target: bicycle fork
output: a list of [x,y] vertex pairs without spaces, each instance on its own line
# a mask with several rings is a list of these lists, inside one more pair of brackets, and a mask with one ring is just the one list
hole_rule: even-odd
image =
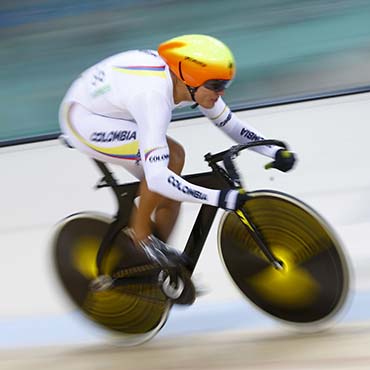
[[261,250],[265,256],[275,269],[280,270],[284,268],[281,260],[277,259],[270,249],[265,243],[262,236],[254,224],[246,211],[242,207],[234,212],[238,217],[242,223],[248,230],[253,239]]

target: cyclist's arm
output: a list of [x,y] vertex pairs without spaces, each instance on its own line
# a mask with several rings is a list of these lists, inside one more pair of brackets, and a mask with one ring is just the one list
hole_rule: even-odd
[[171,108],[165,98],[158,91],[147,91],[139,94],[132,98],[129,104],[129,109],[138,125],[138,134],[141,158],[148,187],[152,191],[174,200],[201,203],[217,206],[219,197],[220,191],[206,188],[189,183],[168,168],[169,158],[169,149],[166,138],[166,131],[171,120],[172,112]]
[[[213,124],[223,131],[230,137],[238,143],[243,144],[250,142],[264,139],[263,135],[250,125],[238,118],[230,109],[220,96],[213,108],[207,109],[200,107],[201,112],[213,122]],[[251,149],[274,159],[276,151],[282,148],[271,146],[262,146]]]

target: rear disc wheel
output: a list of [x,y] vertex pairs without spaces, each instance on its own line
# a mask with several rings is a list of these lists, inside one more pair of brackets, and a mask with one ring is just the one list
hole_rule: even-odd
[[[74,304],[92,321],[105,329],[115,333],[115,338],[123,345],[132,345],[144,342],[153,337],[166,322],[171,304],[162,292],[158,284],[149,283],[125,285],[107,289],[94,289],[94,284],[99,283],[96,261],[99,246],[112,220],[108,216],[92,213],[81,213],[67,217],[57,227],[54,234],[53,242],[54,262],[57,274],[65,291]],[[120,232],[115,239],[111,250],[104,260],[102,268],[103,276],[110,277],[116,271],[120,269],[120,264],[125,260],[127,236],[124,232]]]

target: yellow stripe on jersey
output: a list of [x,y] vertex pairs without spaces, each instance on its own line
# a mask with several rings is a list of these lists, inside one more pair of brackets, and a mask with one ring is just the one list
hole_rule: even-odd
[[220,117],[221,117],[224,112],[226,111],[227,107],[226,103],[225,106],[221,113],[214,117],[210,117],[210,118],[212,121],[216,120]]
[[141,76],[150,76],[155,77],[166,78],[165,68],[164,66],[160,67],[147,67],[141,66],[143,67],[112,67],[114,71],[116,71],[122,73]]

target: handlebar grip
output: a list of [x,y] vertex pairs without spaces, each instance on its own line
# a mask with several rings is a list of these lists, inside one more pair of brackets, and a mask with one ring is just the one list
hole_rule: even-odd
[[275,168],[275,161],[273,161],[268,163],[263,167],[267,170],[270,169]]
[[294,153],[290,152],[286,150],[281,149],[280,148],[275,155],[275,160],[269,163],[268,163],[263,167],[267,170],[268,169],[274,168],[279,170],[283,172],[287,172],[288,171],[293,167],[295,160],[295,158]]

